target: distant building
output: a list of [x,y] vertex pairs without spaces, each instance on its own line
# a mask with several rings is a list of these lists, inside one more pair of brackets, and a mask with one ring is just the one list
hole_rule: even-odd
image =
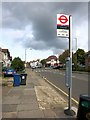
[[3,66],[5,67],[9,67],[11,65],[12,57],[11,58],[10,53],[8,49],[2,49],[2,56]]
[[2,48],[0,48],[0,63],[2,63]]
[[49,56],[46,60],[46,66],[48,67],[52,67],[57,65],[57,57],[53,55],[51,56]]
[[42,67],[42,64],[41,64],[39,59],[31,61],[30,62],[30,67],[33,68],[38,68]]
[[86,70],[90,71],[90,50],[86,53],[85,58],[85,66]]

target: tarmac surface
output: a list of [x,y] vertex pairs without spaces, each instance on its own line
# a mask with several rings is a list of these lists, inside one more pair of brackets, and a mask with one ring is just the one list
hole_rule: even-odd
[[[27,69],[27,76],[26,85],[14,86],[16,87],[12,86],[2,87],[2,118],[63,118],[67,119],[71,118],[75,120],[76,119],[76,115],[72,116],[66,115],[64,112],[64,110],[67,106],[67,101],[65,101],[61,95],[57,93],[58,92],[42,78],[35,73],[35,72],[30,69]],[[75,111],[76,113],[76,110],[77,109],[73,108]]]

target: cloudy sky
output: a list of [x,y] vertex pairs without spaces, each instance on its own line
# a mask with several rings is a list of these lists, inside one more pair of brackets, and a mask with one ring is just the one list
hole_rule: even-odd
[[[57,37],[57,14],[63,13],[64,14],[68,15],[72,15],[73,23],[73,42],[72,40],[73,47],[73,51],[74,51],[79,48],[84,49],[87,53],[88,49],[88,3],[82,2],[13,2],[3,2],[2,5],[2,41],[0,38],[0,47],[9,49],[10,52],[12,57],[17,57],[19,56],[23,61],[25,58],[25,50],[26,48],[27,56],[27,61],[28,61],[40,58],[41,59],[46,58],[51,55],[55,55],[60,54],[66,49],[68,48],[68,40],[67,38],[63,38]],[[74,38],[77,38],[77,46],[76,43],[76,39]]]

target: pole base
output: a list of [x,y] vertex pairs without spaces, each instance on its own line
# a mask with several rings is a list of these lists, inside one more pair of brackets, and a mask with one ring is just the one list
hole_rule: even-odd
[[69,109],[65,109],[67,110],[64,110],[64,112],[66,115],[73,116],[76,114],[75,111]]

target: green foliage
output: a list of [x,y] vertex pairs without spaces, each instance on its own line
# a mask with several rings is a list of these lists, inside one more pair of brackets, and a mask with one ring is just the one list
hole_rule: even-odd
[[44,59],[40,61],[42,64],[42,65],[46,65],[46,59]]
[[66,63],[66,59],[69,55],[69,50],[65,50],[59,57],[60,62],[62,63]]
[[13,59],[11,66],[13,68],[18,72],[19,71],[23,71],[25,69],[24,62],[18,57],[17,57]]
[[[84,71],[85,68],[83,68],[77,65],[85,65],[85,51],[83,49],[79,49],[76,51],[77,52],[73,54],[72,52],[72,63],[74,63],[73,70],[79,70]],[[69,50],[65,50],[59,57],[60,62],[65,63],[66,63],[66,58],[69,57]]]
[[77,56],[78,55],[74,54],[72,56],[72,63],[74,63],[73,69],[76,70],[77,70]]
[[82,49],[78,49],[75,54],[77,57],[77,63],[84,65],[85,63],[85,51]]

